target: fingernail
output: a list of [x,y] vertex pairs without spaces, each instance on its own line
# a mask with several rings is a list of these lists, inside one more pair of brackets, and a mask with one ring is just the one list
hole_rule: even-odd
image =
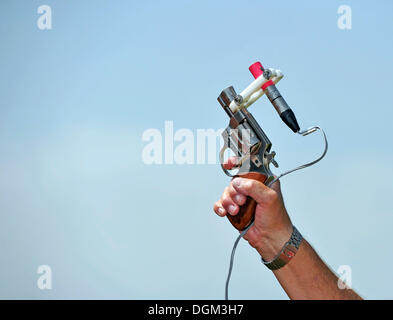
[[225,210],[224,209],[220,207],[221,208],[218,208],[219,215],[220,214],[222,215],[225,214]]
[[241,178],[235,178],[232,182],[235,186],[240,187],[242,180]]
[[231,204],[228,208],[228,210],[231,214],[235,213],[236,209],[236,206],[232,205]]

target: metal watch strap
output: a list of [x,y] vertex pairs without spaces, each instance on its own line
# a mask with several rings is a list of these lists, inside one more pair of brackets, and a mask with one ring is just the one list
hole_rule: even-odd
[[264,264],[271,270],[275,270],[279,269],[287,264],[295,255],[303,239],[303,238],[299,231],[293,225],[293,231],[291,236],[289,240],[283,247],[276,257],[270,261],[265,261],[262,257],[261,259]]

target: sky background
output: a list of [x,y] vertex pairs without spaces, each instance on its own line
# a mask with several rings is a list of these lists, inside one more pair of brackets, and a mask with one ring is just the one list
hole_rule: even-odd
[[[329,153],[320,164],[282,178],[282,188],[287,208],[295,225],[334,271],[341,265],[351,266],[353,287],[366,299],[393,299],[392,204],[393,188],[392,107],[393,1],[151,1],[1,0],[0,9],[0,298],[45,299],[222,299],[231,249],[237,233],[226,220],[215,216],[211,208],[229,181],[218,165],[146,165],[142,162],[143,132],[151,127],[164,131],[164,120],[172,120],[176,129],[224,128],[229,120],[215,99],[224,87],[233,85],[239,92],[251,82],[248,65],[259,60],[266,66],[281,69],[286,76],[277,86],[296,114],[302,128],[317,124],[325,128],[329,141]],[[317,134],[304,138],[293,134],[282,122],[264,96],[250,110],[271,140],[280,166],[276,174],[313,159],[322,151],[322,138]],[[261,263],[256,252],[243,240],[238,247],[229,296],[235,299],[288,299],[275,278]],[[51,5],[53,29],[44,31],[37,28],[37,8],[42,4]],[[352,30],[340,30],[337,26],[338,8],[342,3],[352,7]],[[52,270],[52,291],[37,288],[37,267],[48,264]]]

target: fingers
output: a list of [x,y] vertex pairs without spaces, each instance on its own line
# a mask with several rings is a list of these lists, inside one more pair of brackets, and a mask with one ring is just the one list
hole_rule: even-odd
[[224,192],[221,199],[222,205],[227,212],[232,215],[236,215],[238,213],[239,209],[239,207],[232,197],[231,198],[229,187],[227,187]]
[[230,185],[225,189],[221,199],[214,204],[214,211],[220,216],[224,216],[228,213],[232,215],[236,215],[239,211],[239,206],[243,205],[246,201],[246,196],[236,191],[232,185]]
[[222,206],[221,201],[217,201],[214,205],[213,209],[216,214],[222,217],[226,215],[226,211]]
[[266,186],[262,183],[256,180],[252,179],[241,178],[237,177],[232,182],[233,187],[237,192],[246,196],[250,196],[251,198],[255,199],[257,203],[269,203],[274,200],[277,196],[277,192]]
[[233,187],[232,182],[227,189],[228,193],[231,198],[236,204],[240,206],[244,204],[245,204],[247,197],[243,194],[240,193]]

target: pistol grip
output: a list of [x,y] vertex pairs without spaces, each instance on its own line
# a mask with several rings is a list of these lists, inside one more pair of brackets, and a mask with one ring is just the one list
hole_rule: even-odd
[[[240,207],[238,214],[233,216],[227,213],[227,217],[231,223],[237,230],[241,231],[245,229],[254,219],[255,211],[257,203],[254,199],[248,196],[245,204]],[[253,179],[259,181],[263,183],[266,181],[267,177],[261,173],[255,172],[251,172],[244,174],[238,176],[244,178]]]

